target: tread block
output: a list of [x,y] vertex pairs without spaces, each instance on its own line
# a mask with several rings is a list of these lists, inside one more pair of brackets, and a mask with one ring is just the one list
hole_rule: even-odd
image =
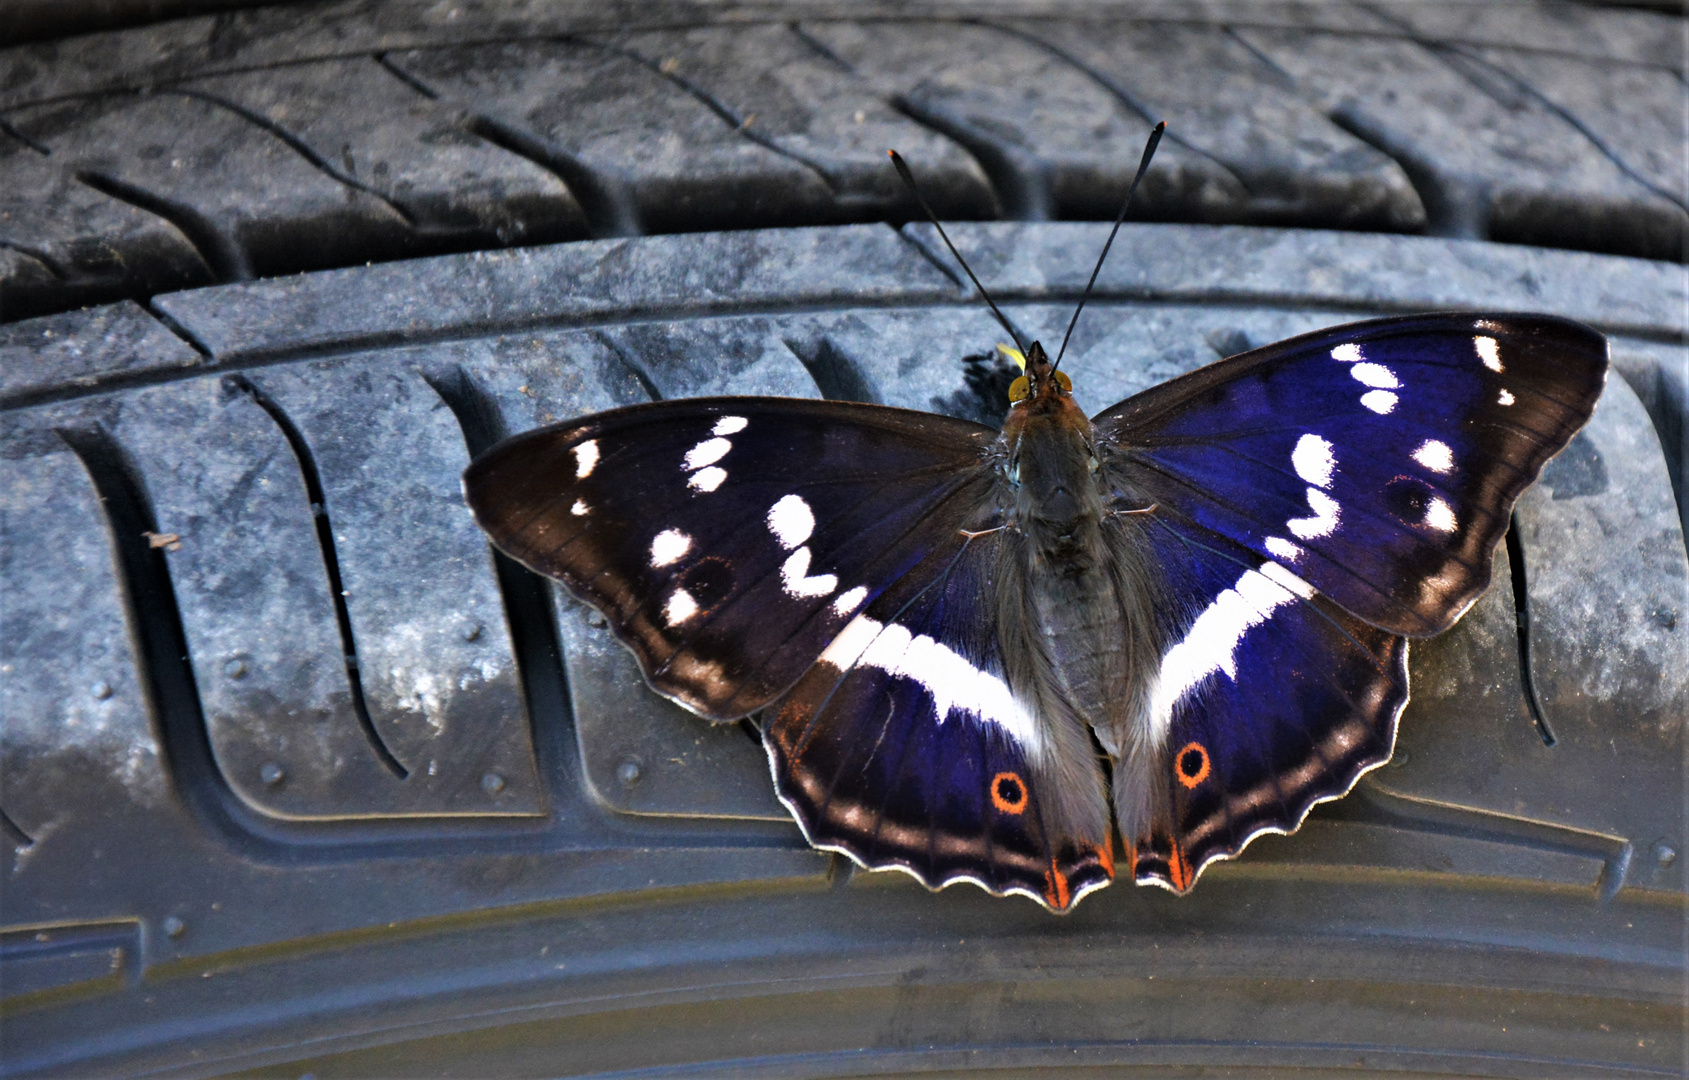
[[436,391],[411,366],[376,358],[257,374],[252,381],[289,419],[310,448],[333,538],[370,721],[386,747],[408,772],[409,803],[421,812],[483,814],[538,813],[543,804],[531,735],[489,546],[463,506],[460,477],[470,458],[459,423]]
[[0,321],[10,321],[74,306],[207,284],[213,279],[212,271],[191,242],[171,221],[87,186],[76,179],[73,164],[58,155],[47,156],[7,138],[0,138],[0,248],[9,248],[6,265],[0,269]]
[[1589,425],[1549,466],[1516,507],[1525,561],[1533,671],[1543,715],[1558,742],[1547,748],[1536,730],[1521,690],[1514,602],[1507,567],[1499,566],[1494,586],[1450,634],[1415,645],[1414,698],[1401,722],[1401,756],[1383,773],[1391,789],[1432,801],[1627,841],[1634,846],[1633,883],[1680,890],[1682,866],[1658,863],[1647,853],[1656,840],[1682,851],[1684,727],[1689,711],[1689,640],[1681,623],[1689,565],[1663,460],[1644,409],[1623,379],[1612,377]]
[[1500,42],[1538,54],[1562,54],[1681,70],[1685,55],[1681,16],[1642,9],[1642,5],[1624,6],[1603,4],[1549,3],[1474,5],[1463,3],[1425,3],[1418,0],[1385,0],[1369,5],[1379,22],[1392,29],[1431,41],[1449,41],[1484,46]]
[[85,311],[59,314],[0,326],[0,407],[14,407],[39,398],[116,379],[157,374],[196,367],[204,362],[204,358],[131,300]]
[[[18,868],[54,835],[100,829],[109,816],[144,816],[148,808],[171,797],[149,713],[145,686],[132,649],[124,596],[114,564],[106,520],[83,464],[50,429],[7,424],[5,457],[0,458],[0,576],[6,584],[0,609],[0,809],[33,844],[18,846],[14,836],[4,843]],[[113,805],[112,793],[121,792],[121,805]]]
[[1613,161],[1637,180],[1681,207],[1689,203],[1689,179],[1683,168],[1683,81],[1669,69],[1620,64],[1611,61],[1546,55],[1491,48],[1471,51],[1541,96],[1604,144]]
[[929,204],[943,220],[994,217],[998,208],[986,177],[970,155],[954,142],[906,118],[875,93],[871,85],[822,53],[789,26],[776,24],[627,34],[603,39],[703,92],[750,136],[812,166],[833,189],[842,217],[919,216],[919,210],[886,159],[886,149],[896,148],[909,160]]
[[366,739],[353,706],[332,597],[300,468],[284,434],[251,397],[212,377],[137,394],[114,433],[135,461],[149,491],[161,530],[181,538],[167,556],[212,754],[224,783],[247,805],[267,816],[295,821],[403,811],[406,793]]
[[87,183],[169,218],[192,242],[220,279],[237,280],[391,257],[404,253],[412,242],[408,225],[391,206],[322,172],[280,138],[223,107],[198,98],[168,93],[136,99],[97,99],[35,107],[11,115],[14,124]]
[[839,218],[831,190],[815,169],[751,140],[678,83],[623,53],[593,44],[552,41],[393,53],[386,60],[445,100],[462,105],[509,132],[510,141],[535,144],[533,154],[567,177],[599,235],[830,222]]
[[[139,392],[111,431],[135,461],[153,501],[160,529],[179,538],[179,548],[166,549],[213,754],[223,778],[236,795],[259,813],[290,820],[419,815],[536,813],[541,799],[523,712],[483,542],[458,553],[460,535],[427,520],[425,461],[441,454],[466,460],[460,434],[433,430],[440,418],[425,415],[420,437],[437,436],[429,453],[407,455],[407,482],[381,504],[392,513],[385,537],[372,537],[345,489],[344,454],[381,474],[381,455],[412,448],[374,447],[366,431],[324,452],[335,436],[311,429],[333,421],[285,399],[285,376],[266,375],[251,382],[305,438],[312,459],[304,465],[279,419],[237,384],[210,378]],[[370,580],[367,551],[371,543],[395,546],[401,557],[447,556],[420,581]],[[324,549],[312,505],[319,491],[333,527],[333,550],[356,655],[359,689],[353,688]],[[360,423],[372,415],[356,390],[340,384],[331,392]],[[397,628],[392,614],[425,603],[431,620],[417,614]],[[498,773],[496,791],[483,787],[484,776]],[[388,408],[395,424],[404,422],[403,408]],[[432,650],[419,666],[416,650]]]
[[[1390,235],[1174,225],[1125,225],[1096,283],[1096,297],[1198,303],[1262,301],[1290,307],[1355,307],[1402,312],[1463,309],[1546,311],[1586,321],[1610,333],[1632,331],[1646,336],[1679,335],[1689,290],[1682,268],[1671,263],[1617,259],[1584,253]],[[1100,223],[958,223],[946,232],[994,298],[1078,298],[1110,229]],[[910,224],[903,232],[941,266],[956,266],[930,224]]]
[[1416,233],[1425,225],[1425,212],[1406,174],[1386,155],[1337,127],[1297,94],[1280,75],[1219,26],[1049,19],[1018,21],[1006,25],[1053,46],[1115,88],[1149,116],[1168,120],[1168,134],[1222,164],[1245,187],[1248,199],[1237,220],[1254,223]]
[[338,348],[428,337],[466,330],[479,334],[558,323],[603,321],[662,312],[703,312],[741,304],[826,305],[857,297],[951,299],[958,295],[955,282],[889,227],[862,225],[820,229],[773,230],[599,241],[420,260],[181,293],[158,299],[157,306],[179,322],[221,362],[319,348]]
[[1433,51],[1410,41],[1245,29],[1238,35],[1282,69],[1334,119],[1398,159],[1419,184],[1433,234],[1582,249],[1662,259],[1677,259],[1684,248],[1685,210],[1626,174],[1575,127],[1517,83],[1467,55],[1449,50]]
[[[801,32],[905,112],[966,146],[990,174],[1005,216],[1025,220],[1114,217],[1136,169],[1153,123],[1047,48],[1002,30],[982,25],[927,22],[805,22]],[[1230,221],[1244,219],[1249,193],[1222,165],[1180,143],[1176,132],[1165,142],[1135,201],[1137,218]]]
[[231,103],[261,118],[310,148],[341,180],[373,190],[408,214],[419,236],[417,248],[496,247],[583,239],[586,223],[574,196],[560,179],[529,161],[489,143],[467,131],[458,112],[433,101],[368,56],[302,64],[194,81],[184,87]]

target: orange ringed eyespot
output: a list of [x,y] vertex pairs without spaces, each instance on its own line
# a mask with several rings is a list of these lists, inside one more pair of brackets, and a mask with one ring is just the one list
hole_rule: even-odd
[[1025,399],[1029,392],[1029,379],[1023,375],[1015,378],[1011,384],[1008,394],[1010,403],[1017,403]]
[[993,778],[990,785],[990,793],[993,804],[1001,812],[1017,815],[1023,813],[1026,808],[1028,797],[1025,784],[1017,774],[1010,772],[1001,772]]
[[1175,757],[1175,773],[1180,783],[1188,789],[1194,789],[1209,777],[1211,766],[1209,755],[1203,746],[1196,742],[1191,742],[1181,749]]

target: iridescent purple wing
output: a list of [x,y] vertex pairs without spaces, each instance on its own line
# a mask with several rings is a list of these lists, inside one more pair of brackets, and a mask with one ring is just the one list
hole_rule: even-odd
[[1294,571],[1351,614],[1393,632],[1419,637],[1446,630],[1488,585],[1493,549],[1506,530],[1513,502],[1589,417],[1606,379],[1606,339],[1580,324],[1543,315],[1443,314],[1376,320],[1319,331],[1231,358],[1142,393],[1095,418],[1123,505],[1166,504],[1198,524]]
[[1191,887],[1207,862],[1237,854],[1256,834],[1295,831],[1315,802],[1345,794],[1365,771],[1389,760],[1398,717],[1407,700],[1406,640],[1347,614],[1282,566],[1164,509],[1152,514],[1142,533],[1164,574],[1165,601],[1156,613],[1164,645],[1149,717],[1165,749],[1163,786],[1172,804],[1153,835],[1125,838],[1134,854],[1134,878],[1183,892]]
[[[1056,749],[1046,744],[1051,732],[1010,693],[995,631],[993,581],[999,533],[973,538],[963,550],[914,569],[857,616],[765,722],[765,738],[778,792],[814,846],[847,854],[864,867],[905,869],[932,889],[966,879],[998,894],[1021,893],[1059,912],[1113,879],[1113,857],[1106,815],[1099,814],[1086,827],[1065,816],[1047,767]],[[1101,772],[1086,761],[1093,774],[1082,779],[1101,793]]]
[[464,475],[465,496],[476,519],[502,550],[539,573],[554,577],[605,615],[614,633],[634,652],[651,686],[708,718],[734,720],[766,705],[794,684],[852,618],[911,569],[961,549],[963,527],[979,527],[993,475],[981,459],[996,433],[975,424],[942,416],[848,403],[787,399],[725,398],[685,400],[624,408],[516,436],[477,458]]

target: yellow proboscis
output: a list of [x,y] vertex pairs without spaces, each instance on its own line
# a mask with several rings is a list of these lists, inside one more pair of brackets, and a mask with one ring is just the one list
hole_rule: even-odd
[[[1008,392],[1008,397],[1011,404],[1024,400],[1029,395],[1029,379],[1023,374],[1012,382]],[[1024,372],[1026,365],[1025,355],[1019,349],[1000,342],[996,347],[1000,353],[1014,361],[1019,369]],[[1056,382],[1063,390],[1071,392],[1073,384],[1065,372],[1057,371],[1055,375]]]

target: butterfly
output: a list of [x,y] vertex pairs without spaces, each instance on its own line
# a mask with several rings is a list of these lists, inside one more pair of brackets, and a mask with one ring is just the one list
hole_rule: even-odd
[[758,717],[776,791],[810,843],[872,869],[901,868],[934,890],[961,880],[1063,911],[1119,875],[1185,893],[1211,861],[1237,855],[1258,834],[1295,831],[1315,803],[1340,796],[1390,756],[1407,691],[1407,641],[1446,631],[1484,590],[1514,502],[1589,418],[1607,375],[1606,339],[1584,325],[1546,315],[1445,313],[1379,319],[1326,329],[1228,358],[1135,395],[1089,420],[1073,401],[1070,377],[1031,342],[1001,430],[953,417],[843,401],[742,397],[672,400],[621,408],[514,436],[476,458],[463,476],[467,504],[496,546],[600,611],[655,690],[713,722]]

